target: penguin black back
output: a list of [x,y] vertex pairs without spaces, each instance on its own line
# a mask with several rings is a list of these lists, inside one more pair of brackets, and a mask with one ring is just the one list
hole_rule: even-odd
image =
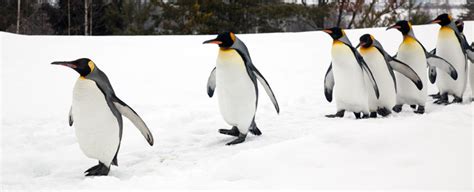
[[457,27],[459,32],[462,33],[464,28],[464,24],[462,20],[457,20],[455,21],[456,27]]

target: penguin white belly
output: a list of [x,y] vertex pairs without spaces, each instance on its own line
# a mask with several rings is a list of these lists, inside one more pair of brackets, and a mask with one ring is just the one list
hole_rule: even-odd
[[241,133],[246,134],[254,117],[256,109],[256,98],[257,100],[255,86],[248,74],[243,60],[236,50],[230,49],[223,50],[221,49],[218,56],[216,67],[216,83],[219,107],[221,113],[224,119],[229,125],[237,127]]
[[397,82],[397,99],[396,103],[401,104],[418,105],[425,106],[426,101],[427,97],[427,63],[425,54],[423,49],[419,43],[414,39],[410,37],[406,37],[401,45],[400,45],[397,56],[397,59],[405,63],[411,67],[417,74],[420,78],[424,87],[420,91],[413,82],[409,79],[403,75],[394,71]]
[[364,74],[362,69],[358,63],[351,49],[346,45],[341,42],[335,42],[333,45],[331,52],[332,52],[332,63],[335,83],[334,88],[334,95],[338,111],[345,110],[355,112],[363,112],[367,115],[369,113],[368,104],[368,94]]
[[467,77],[466,70],[467,72],[466,60],[465,56],[462,50],[459,42],[453,30],[447,27],[442,27],[439,32],[438,37],[436,48],[436,54],[441,57],[445,59],[453,65],[456,70],[458,74],[458,80],[453,80],[448,73],[437,69],[438,78],[436,83],[438,88],[441,93],[446,93],[455,95],[461,98],[466,86],[467,81]]
[[396,102],[396,96],[395,85],[388,67],[386,62],[382,54],[374,46],[369,48],[361,48],[360,52],[368,66],[372,72],[375,80],[377,83],[380,95],[381,96],[377,99],[375,92],[369,89],[369,111],[374,112],[379,108],[386,108],[390,110],[392,109]]
[[81,149],[86,156],[90,158],[96,159],[108,166],[113,159],[117,151],[119,144],[119,125],[117,119],[113,114],[106,102],[104,94],[100,90],[94,81],[81,78],[79,78],[76,82],[73,92],[72,113],[74,121],[74,125],[77,139]]
[[471,91],[471,100],[473,100],[474,102],[474,65],[473,67],[474,63],[471,63],[469,66],[469,72],[470,70],[469,76]]

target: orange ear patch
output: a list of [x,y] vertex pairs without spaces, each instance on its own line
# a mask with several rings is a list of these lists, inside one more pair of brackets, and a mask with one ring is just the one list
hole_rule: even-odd
[[235,42],[236,38],[235,34],[232,32],[230,32],[230,36],[233,42]]
[[95,69],[95,65],[93,61],[89,61],[88,63],[89,69],[90,67],[91,72]]

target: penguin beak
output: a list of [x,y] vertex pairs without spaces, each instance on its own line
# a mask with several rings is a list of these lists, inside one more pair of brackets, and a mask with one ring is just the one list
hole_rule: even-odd
[[326,29],[322,31],[325,32],[329,34],[330,34],[334,33],[330,30]]
[[213,39],[205,41],[204,40],[203,44],[219,44],[217,45],[222,44],[222,41],[220,41],[216,39]]
[[436,23],[440,23],[442,21],[438,19],[434,19],[436,20],[433,20],[429,23],[433,24]]
[[363,42],[360,42],[356,47],[356,49],[360,47],[361,46],[363,46],[367,43]]
[[387,30],[394,29],[392,28],[399,29],[400,29],[400,26],[398,25],[395,25],[391,26],[385,29]]
[[53,65],[60,65],[72,68],[74,69],[77,68],[77,65],[70,61],[57,61],[50,63]]

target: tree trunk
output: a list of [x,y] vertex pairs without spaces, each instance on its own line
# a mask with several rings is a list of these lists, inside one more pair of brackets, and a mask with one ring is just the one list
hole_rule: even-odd
[[17,20],[16,33],[19,34],[20,28],[20,18],[21,18],[20,14],[21,0],[18,0],[17,3]]
[[91,0],[90,7],[90,19],[89,24],[90,22],[89,31],[89,35],[92,35],[92,32],[93,28],[92,30],[93,22],[93,3]]
[[339,5],[340,6],[339,8],[339,12],[338,19],[336,25],[338,27],[340,27],[340,24],[342,20],[342,17],[344,6],[345,1],[341,1]]
[[88,25],[89,27],[88,18],[88,0],[84,0],[84,12],[85,10],[84,17],[85,21],[84,26],[84,35],[87,36],[88,34]]
[[70,0],[68,0],[67,4],[68,14],[68,35],[70,35],[70,26],[71,22],[70,7]]

